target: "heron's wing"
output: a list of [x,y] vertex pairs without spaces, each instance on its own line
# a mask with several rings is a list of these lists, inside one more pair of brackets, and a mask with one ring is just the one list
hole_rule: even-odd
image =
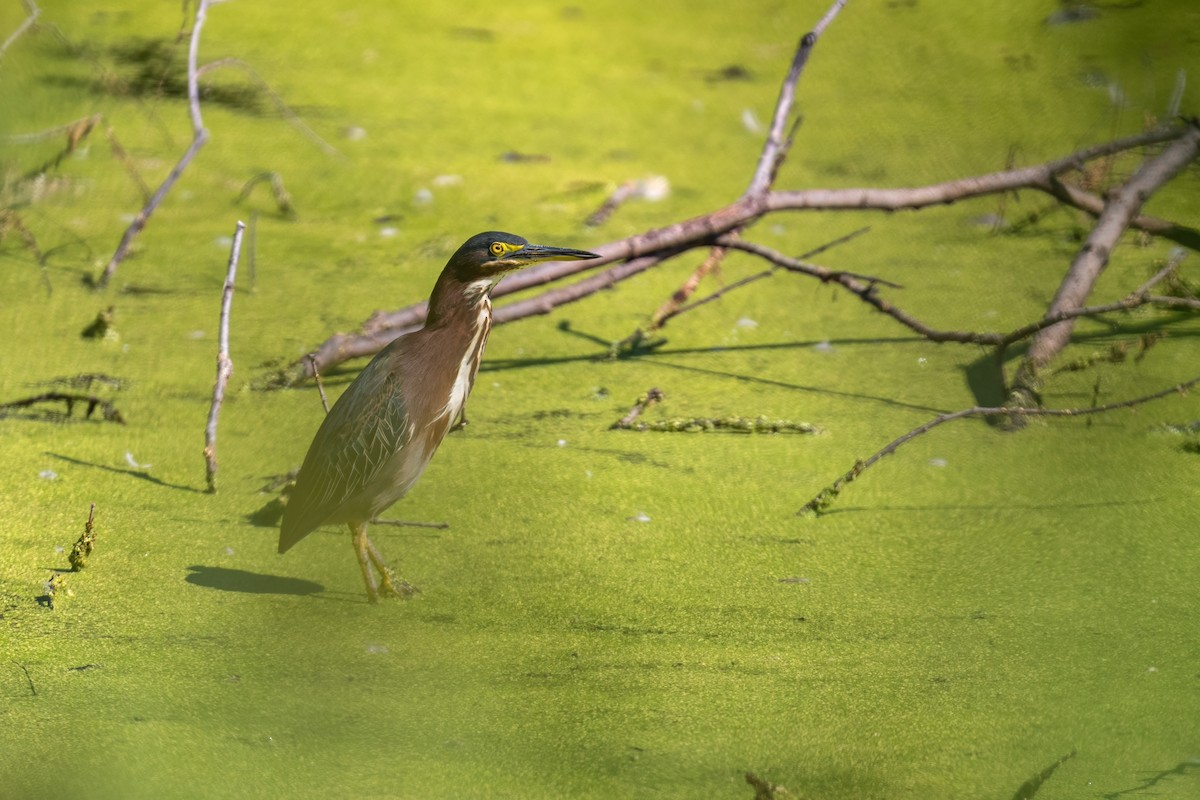
[[310,446],[285,510],[280,536],[279,552],[283,552],[325,521],[332,513],[363,490],[392,456],[409,443],[413,434],[400,376],[391,366],[396,361],[389,357],[396,346],[402,346],[398,340],[380,352],[343,393],[325,418]]

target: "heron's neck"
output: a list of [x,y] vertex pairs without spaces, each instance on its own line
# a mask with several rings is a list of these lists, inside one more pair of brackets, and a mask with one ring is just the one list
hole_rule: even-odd
[[459,280],[452,275],[444,273],[439,277],[429,300],[425,328],[436,328],[456,323],[473,327],[483,324],[484,318],[490,318],[491,310],[490,294],[496,283],[494,279],[486,279],[468,283]]

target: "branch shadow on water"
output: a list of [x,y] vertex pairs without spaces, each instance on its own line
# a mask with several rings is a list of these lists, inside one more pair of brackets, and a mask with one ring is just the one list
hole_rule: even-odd
[[45,455],[76,465],[85,466],[103,470],[112,473],[132,477],[166,488],[186,491],[203,494],[203,490],[190,486],[170,483],[150,475],[147,471],[136,469],[121,469],[44,450]]
[[190,574],[185,577],[185,581],[194,585],[223,591],[253,594],[284,594],[300,596],[314,595],[326,590],[322,584],[308,580],[283,576],[256,573],[238,569],[199,565],[192,565],[187,568]]
[[[937,408],[926,404],[910,403],[890,397],[860,392],[842,391],[824,386],[799,384],[758,375],[668,361],[666,357],[683,357],[697,355],[719,355],[723,353],[744,353],[770,351],[800,351],[818,345],[815,341],[692,347],[660,348],[644,353],[617,356],[614,360],[620,362],[650,364],[659,367],[808,393],[857,400],[932,413],[947,413],[947,409]],[[605,361],[604,353],[552,357],[498,359],[486,361],[480,368],[481,373],[530,368],[548,367],[566,363]],[[905,337],[842,339],[830,342],[836,346],[921,343],[922,337]],[[602,342],[602,338],[570,327],[560,327],[561,332],[591,341]]]
[[1128,795],[1136,795],[1151,794],[1150,790],[1154,789],[1160,784],[1175,778],[1186,776],[1191,771],[1200,774],[1200,758],[1194,758],[1181,762],[1171,769],[1164,770],[1151,774],[1138,785],[1107,793],[1101,796],[1107,800],[1117,800]]

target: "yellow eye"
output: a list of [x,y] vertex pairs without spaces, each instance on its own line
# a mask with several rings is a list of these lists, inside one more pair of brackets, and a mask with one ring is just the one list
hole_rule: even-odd
[[499,242],[493,242],[489,248],[491,253],[495,256],[500,256],[505,253],[506,249],[503,243]]

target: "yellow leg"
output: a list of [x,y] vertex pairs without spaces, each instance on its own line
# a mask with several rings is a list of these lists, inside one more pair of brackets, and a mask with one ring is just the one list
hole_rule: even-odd
[[396,596],[407,598],[412,597],[418,590],[403,579],[398,579],[384,561],[381,554],[368,537],[366,541],[367,550],[370,560],[381,575],[381,591]]
[[[363,576],[369,602],[374,603],[378,602],[380,594],[407,598],[419,591],[402,579],[397,579],[384,560],[381,554],[367,535],[367,522],[349,523],[356,554]],[[377,587],[374,572],[379,572],[380,580]]]
[[349,524],[352,534],[352,540],[367,592],[369,602],[374,603],[378,602],[378,593],[374,576],[371,569],[369,550],[375,549],[366,534],[367,523],[363,522]]

